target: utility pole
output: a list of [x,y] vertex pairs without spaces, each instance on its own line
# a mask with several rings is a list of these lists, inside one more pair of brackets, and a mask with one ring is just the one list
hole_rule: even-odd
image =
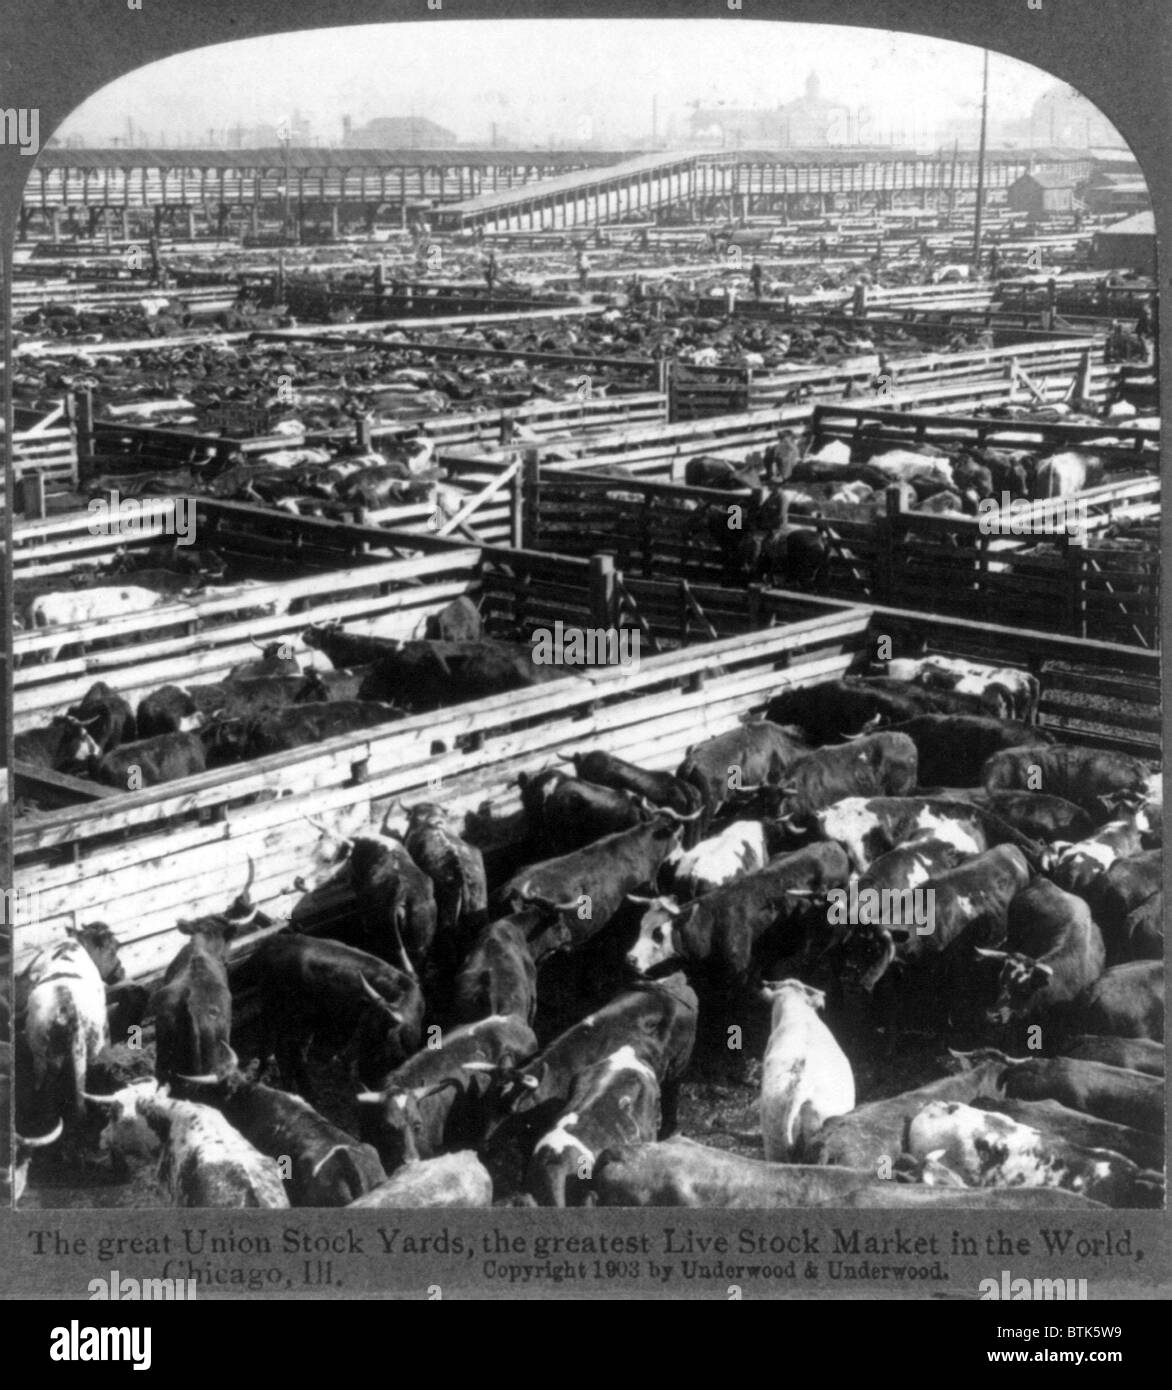
[[978,274],[980,270],[983,209],[987,136],[989,51],[984,50],[980,133],[979,142],[975,215],[972,259],[973,271]]

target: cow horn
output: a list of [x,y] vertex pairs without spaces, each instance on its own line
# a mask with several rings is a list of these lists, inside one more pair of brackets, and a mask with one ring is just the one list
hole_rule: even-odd
[[250,633],[247,638],[252,645],[263,653],[265,649],[263,645],[256,641],[255,637]]
[[83,727],[87,727],[98,722],[102,717],[102,712],[87,719],[83,720],[74,716],[70,716],[73,722]]
[[462,1070],[483,1073],[494,1073],[498,1070],[496,1064],[484,1061],[474,1061],[462,1064]]
[[889,930],[884,929],[878,934],[883,946],[883,952],[878,962],[867,970],[860,980],[860,987],[868,993],[872,992],[893,961],[896,953],[894,940]]
[[577,755],[569,755],[559,752],[557,756],[559,760],[575,764]]
[[373,1001],[383,1008],[394,1021],[401,1024],[403,1020],[401,1014],[391,1005],[389,1001],[375,990],[363,972],[359,974],[364,989]]
[[427,1099],[439,1094],[448,1089],[461,1089],[459,1081],[453,1077],[447,1077],[437,1084],[430,1087],[422,1087],[414,1089],[413,1094],[417,1102]]
[[323,823],[309,816],[305,816],[304,819],[314,828],[318,830],[320,834],[336,840],[345,845],[352,847],[355,842],[353,838],[342,836],[330,829]]
[[48,1135],[35,1138],[20,1135],[16,1135],[17,1140],[27,1148],[34,1149],[48,1146],[56,1142],[61,1136],[64,1129],[64,1118],[59,1118],[54,1130]]
[[1004,951],[986,948],[976,947],[974,949],[976,955],[982,958],[1004,961],[1008,958],[1008,954]]
[[112,1095],[97,1095],[86,1092],[83,1090],[82,1095],[85,1100],[94,1104],[103,1105],[112,1105],[116,1103],[116,1097]]
[[375,1091],[364,1091],[356,1094],[356,1101],[361,1104],[381,1104],[384,1099],[384,1093]]
[[221,1041],[228,1058],[228,1068],[230,1072],[237,1072],[239,1069],[239,1058],[233,1049],[227,1041]]
[[627,897],[629,902],[645,905],[650,905],[656,902],[656,898],[632,894],[628,894]]
[[788,830],[794,833],[803,833],[807,827],[804,824],[800,823],[790,814],[786,814],[777,816],[776,822]]
[[654,816],[661,815],[680,823],[689,823],[698,819],[702,813],[703,807],[688,816],[674,811],[671,807],[653,805],[646,797],[640,797],[640,804],[648,813]]
[[219,1073],[211,1073],[195,1075],[187,1075],[175,1073],[175,1080],[190,1084],[202,1084],[209,1085],[218,1083],[221,1079]]

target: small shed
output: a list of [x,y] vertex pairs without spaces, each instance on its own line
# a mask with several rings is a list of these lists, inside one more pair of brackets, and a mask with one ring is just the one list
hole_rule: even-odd
[[1093,237],[1091,252],[1091,265],[1097,269],[1130,269],[1144,275],[1154,276],[1156,272],[1156,237],[1153,211],[1138,213],[1099,231]]
[[1055,173],[1029,172],[1022,175],[1010,185],[1007,191],[1008,206],[1012,211],[1025,213],[1037,218],[1074,211],[1074,180],[1068,176]]
[[1083,197],[1089,211],[1095,214],[1123,216],[1151,209],[1151,197],[1144,179],[1133,176],[1100,175],[1091,182]]

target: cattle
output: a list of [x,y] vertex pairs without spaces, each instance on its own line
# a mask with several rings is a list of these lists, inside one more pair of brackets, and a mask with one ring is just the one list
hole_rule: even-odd
[[90,736],[97,745],[99,754],[103,754],[124,743],[133,742],[137,737],[135,716],[129,704],[104,682],[96,682],[87,692],[80,703],[67,710],[68,717],[75,719],[88,730]]
[[492,1205],[493,1189],[491,1176],[473,1151],[459,1151],[404,1165],[382,1183],[351,1204],[353,1208],[388,1209],[484,1208]]
[[14,756],[16,760],[37,768],[66,772],[83,769],[101,756],[101,749],[84,724],[70,715],[54,717],[48,725],[17,733],[14,738]]
[[1065,450],[1038,461],[1031,491],[1033,499],[1042,499],[1069,496],[1086,488],[1100,485],[1103,480],[1104,464],[1101,456],[1078,450]]
[[233,682],[270,677],[296,678],[301,672],[300,664],[287,641],[273,641],[262,645],[250,639],[261,652],[261,657],[233,665],[226,679]]
[[701,805],[701,793],[698,787],[674,774],[646,770],[600,750],[593,750],[584,754],[560,755],[573,763],[579,780],[615,790],[629,792],[655,806],[673,811],[688,821],[684,836],[684,847],[689,848],[696,842],[699,833],[697,825],[691,819]]
[[[103,1126],[97,1138],[97,1150],[108,1160],[111,1176],[116,1180],[128,1181],[133,1175],[134,1170],[158,1158],[162,1140],[138,1109],[138,1099],[158,1096],[160,1088],[153,1075],[139,1076],[109,1090],[102,1088],[97,1093],[87,1092],[86,1101],[104,1115]],[[92,1079],[95,1068],[91,1068]]]
[[981,715],[985,713],[975,699],[929,690],[906,682],[848,677],[818,684],[788,689],[773,697],[765,709],[766,720],[778,725],[798,727],[811,742],[818,744],[836,741],[863,731],[877,720],[891,726],[898,726],[922,715],[932,713]]
[[1093,831],[1096,823],[1087,811],[1064,798],[1034,791],[1000,791],[991,793],[974,793],[979,802],[1003,822],[1031,839],[1051,844],[1059,840],[1072,842],[1088,837]]
[[520,870],[502,887],[499,897],[507,912],[534,905],[542,908],[555,917],[553,924],[530,939],[530,949],[536,964],[553,951],[579,945],[604,929],[630,893],[655,883],[663,861],[679,845],[680,827],[662,815],[642,826],[605,837],[570,854],[543,861]]
[[156,1074],[159,1080],[172,1086],[217,1078],[223,1068],[235,1064],[230,1045],[232,1002],[226,959],[229,943],[237,931],[252,924],[260,909],[250,901],[249,893],[255,874],[251,859],[246,887],[226,914],[179,921],[176,929],[189,938],[168,967],[150,1005],[156,1019]]
[[195,733],[168,733],[128,743],[89,761],[89,773],[94,781],[127,790],[138,790],[195,775],[204,771],[207,765],[204,745]]
[[[107,588],[57,593],[41,594],[32,600],[29,611],[31,628],[40,629],[104,622],[116,617],[144,612],[166,602],[168,596],[142,586],[124,585],[117,588]],[[47,648],[47,660],[56,662],[66,643]]]
[[670,963],[683,961],[702,969],[711,979],[715,991],[728,992],[742,987],[749,975],[758,942],[772,929],[787,921],[801,898],[844,885],[849,871],[848,859],[840,847],[826,841],[780,856],[764,868],[684,905],[667,895],[648,900],[639,927],[639,937],[626,955],[627,966],[641,977],[660,971]]
[[401,717],[401,711],[389,705],[363,699],[352,701],[314,701],[221,719],[204,730],[209,759],[218,765],[271,755],[379,725]]
[[1140,760],[1125,754],[1070,744],[1008,749],[992,755],[982,770],[981,782],[990,793],[1012,790],[1039,791],[1064,798],[1102,820],[1102,799],[1123,792],[1145,793],[1149,770]]
[[261,1008],[259,1055],[264,1060],[275,1051],[282,1082],[302,1095],[307,1087],[306,1054],[311,1042],[322,1044],[352,1061],[363,1084],[372,1086],[419,1047],[424,1000],[416,979],[374,956],[339,942],[282,932],[266,939],[233,976],[234,989],[256,984]]
[[1084,839],[1074,844],[1054,846],[1061,851],[1049,871],[1055,883],[1067,890],[1084,897],[1089,897],[1097,880],[1117,861],[1126,861],[1140,853],[1148,824],[1142,805],[1137,805],[1127,814],[1112,820]]
[[471,598],[463,594],[436,613],[429,614],[424,623],[424,636],[426,640],[468,642],[478,640],[482,634],[482,625],[479,610]]
[[563,1208],[591,1180],[598,1155],[610,1146],[654,1141],[660,1126],[660,1093],[655,1072],[628,1043],[603,1060],[585,1068],[575,1078],[565,1108],[554,1127],[537,1141],[530,1160],[526,1186],[539,1205]]
[[[1162,886],[1163,853],[1156,849],[1116,860],[1091,882],[1087,892],[1087,899],[1104,938],[1108,967],[1142,958],[1162,959]],[[1159,934],[1145,932],[1142,910],[1147,904],[1154,904]]]
[[120,572],[132,574],[144,569],[164,569],[195,579],[223,580],[227,572],[227,563],[219,553],[209,549],[197,548],[187,544],[174,543],[168,545],[158,544],[125,551],[119,556],[117,567]]
[[27,1130],[36,1125],[38,1134],[25,1134],[25,1142],[52,1140],[49,1131],[64,1122],[79,1123],[84,1115],[84,1096],[88,1067],[109,1042],[104,984],[118,982],[124,975],[116,940],[106,923],[89,923],[76,931],[67,928],[68,940],[41,950],[17,979],[18,998],[25,993],[24,1024],[19,1057],[26,1065],[17,1067],[18,1099],[23,1091],[29,1097],[17,1122]]
[[386,1175],[375,1150],[326,1119],[300,1097],[256,1082],[235,1070],[219,1081],[209,1097],[229,1122],[254,1147],[269,1158],[286,1161],[282,1176],[290,1204],[299,1207],[344,1207],[381,1184]]
[[830,558],[830,548],[819,530],[807,526],[783,524],[766,531],[753,530],[741,538],[739,548],[742,571],[749,582],[798,589],[811,589],[819,584]]
[[852,742],[821,748],[799,758],[786,770],[780,785],[765,789],[763,796],[777,822],[797,834],[804,834],[814,813],[848,797],[865,796],[901,796],[915,789],[917,778],[917,757],[915,744],[907,735],[884,732],[858,738]]
[[546,918],[539,908],[527,910],[499,919],[482,928],[456,976],[453,988],[452,1017],[457,1023],[470,1023],[494,1015],[511,1014],[531,1024],[536,1012],[537,1001],[536,968],[528,942],[530,933],[540,928]]
[[556,1117],[564,1112],[577,1077],[624,1046],[631,1046],[640,1060],[652,1068],[659,1085],[662,1134],[675,1128],[680,1082],[693,1054],[698,1017],[698,998],[680,971],[664,978],[624,992],[553,1039],[538,1055],[519,1069],[470,1062],[469,1070],[494,1073],[500,1096],[500,1117],[490,1134],[490,1142],[498,1148],[511,1142],[526,1158],[538,1137],[552,1128]]
[[1054,1100],[1071,1109],[1151,1134],[1164,1135],[1164,1079],[1102,1062],[1068,1058],[1064,1056],[1012,1059],[989,1048],[970,1054],[953,1054],[961,1066],[981,1066],[991,1061],[1002,1066],[999,1083],[1003,1093],[1013,1099],[1033,1101]]
[[777,784],[796,760],[808,750],[792,731],[767,721],[751,721],[727,733],[692,746],[676,772],[676,777],[694,787],[700,794],[703,813],[698,824],[699,836],[705,835],[718,811],[739,791],[754,789],[760,784]]
[[757,469],[736,461],[715,456],[699,455],[688,459],[685,465],[685,482],[687,486],[730,492],[757,491],[761,486],[761,479]]
[[452,963],[465,954],[470,937],[486,922],[488,894],[483,858],[480,850],[457,834],[446,809],[434,803],[421,803],[409,809],[404,845],[416,865],[432,881],[437,917],[437,929],[442,947],[452,944]]
[[1135,1070],[1148,1075],[1165,1076],[1165,1049],[1163,1043],[1148,1039],[1126,1038],[1085,1034],[1065,1040],[1062,1045],[1062,1055],[1075,1059],[1095,1061],[1126,1069]]
[[938,1101],[926,1106],[908,1122],[907,1151],[917,1157],[934,1156],[973,1187],[1024,1186],[1062,1187],[1113,1206],[1160,1206],[1163,1202],[1163,1180],[1112,1151],[1084,1148],[1043,1134],[996,1112],[983,1112],[961,1103]]
[[[484,638],[471,642],[410,641],[393,644],[393,649],[369,660],[371,670],[360,692],[363,699],[391,701],[416,713],[441,708],[473,699],[485,698],[564,678],[566,671],[560,663],[535,660],[533,648],[517,643]],[[359,664],[357,658],[344,664]]]
[[1013,668],[999,668],[936,655],[915,659],[898,659],[887,662],[888,676],[936,689],[975,697],[996,719],[1019,720],[1030,726],[1035,723],[1040,687],[1037,678],[1030,673]]
[[991,1054],[965,1066],[962,1071],[939,1079],[911,1091],[860,1105],[848,1114],[830,1119],[806,1144],[804,1155],[807,1162],[867,1170],[874,1176],[883,1166],[893,1167],[902,1152],[906,1119],[934,1100],[972,1103],[978,1096],[996,1096],[1000,1094],[1000,1080],[1009,1062],[1000,1054]]
[[1044,1018],[1053,1007],[1072,1000],[1103,973],[1106,957],[1102,937],[1085,902],[1041,876],[1017,894],[1007,911],[1006,951],[977,947],[977,955],[1000,964],[997,1000],[985,1014],[989,1024],[1004,1027],[1014,1020],[1030,1021]]
[[475,1147],[487,1132],[491,1103],[483,1076],[468,1069],[468,1063],[486,1063],[508,1069],[525,1063],[537,1050],[537,1039],[528,1024],[513,1015],[496,1015],[443,1034],[441,1047],[426,1047],[384,1077],[379,1086],[359,1094],[362,1136],[375,1146],[389,1173],[406,1163],[436,1156],[444,1149],[466,1145]]
[[800,1155],[806,1140],[814,1135],[828,1118],[849,1112],[855,1106],[855,1085],[850,1063],[827,1027],[817,1015],[825,1008],[825,994],[793,979],[764,987],[763,996],[771,1005],[770,1035],[763,1062],[760,1104],[760,1119],[766,1160],[784,1162]]
[[322,624],[313,624],[302,633],[302,639],[308,648],[322,652],[335,669],[372,665],[384,657],[395,655],[405,645],[399,640],[346,632],[340,622],[333,621]]
[[606,836],[635,828],[649,819],[649,813],[635,794],[588,783],[553,770],[531,776],[521,772],[517,780],[526,814],[529,832],[535,842],[554,855],[570,853]]
[[665,862],[664,867],[672,894],[679,901],[684,902],[704,895],[734,880],[765,867],[773,853],[780,850],[783,837],[771,826],[762,821],[734,821],[718,834],[700,842],[692,848],[676,850]]
[[966,787],[975,785],[988,758],[1001,749],[1049,742],[1050,736],[1032,726],[1020,722],[973,715],[926,714],[887,728],[886,732],[906,735],[914,742],[917,753],[918,783],[923,787]]
[[1056,1138],[1087,1148],[1108,1149],[1123,1156],[1143,1168],[1162,1168],[1164,1160],[1163,1137],[1075,1110],[1054,1099],[1020,1100],[1005,1095],[995,1098],[976,1098],[973,1108],[995,1111],[1039,1131],[1048,1138]]
[[1069,1033],[1091,1033],[1124,1038],[1162,1040],[1164,1036],[1164,975],[1162,962],[1144,960],[1113,966],[1078,996],[1064,1015],[1063,1021]]
[[160,1175],[170,1189],[175,1206],[187,1208],[288,1208],[289,1202],[275,1160],[261,1154],[213,1107],[170,1097],[160,1092],[137,1098],[137,1109],[164,1141]]
[[136,714],[136,721],[139,739],[147,739],[164,734],[194,732],[203,726],[204,717],[190,691],[182,687],[167,685],[146,696],[139,703]]
[[887,1180],[876,1180],[875,1170],[764,1162],[676,1137],[659,1143],[615,1147],[604,1152],[595,1167],[594,1186],[601,1207],[678,1207],[733,1210],[802,1209],[829,1207],[860,1209],[997,1209],[1001,1210],[1098,1209],[1103,1205],[1060,1189],[938,1190]]

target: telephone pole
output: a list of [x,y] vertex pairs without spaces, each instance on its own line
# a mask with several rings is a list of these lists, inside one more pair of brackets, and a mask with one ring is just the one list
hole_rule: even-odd
[[977,175],[976,202],[972,259],[973,269],[978,275],[980,270],[983,208],[985,177],[985,166],[987,138],[989,53],[988,49],[984,50],[981,113]]

